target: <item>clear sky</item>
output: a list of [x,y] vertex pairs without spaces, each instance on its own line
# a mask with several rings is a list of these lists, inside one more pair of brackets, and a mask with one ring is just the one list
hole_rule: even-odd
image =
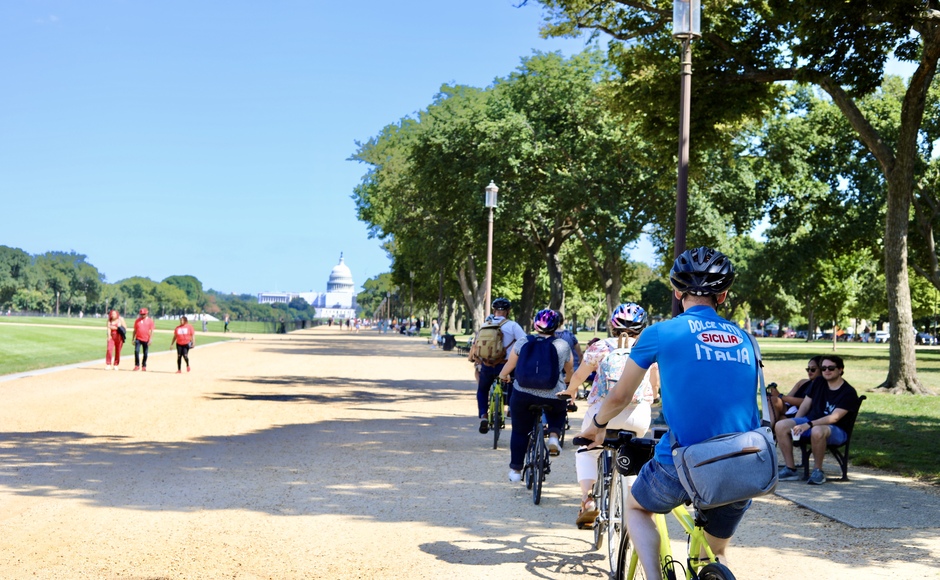
[[426,107],[444,82],[484,86],[512,71],[532,50],[578,52],[585,41],[539,39],[538,30],[542,15],[538,4],[515,9],[516,0],[430,1],[221,0],[144,2],[119,0],[26,0],[0,2],[0,243],[35,254],[53,250],[82,252],[112,282],[137,274],[159,280],[174,274],[194,274],[207,287],[226,292],[325,291],[326,279],[342,252],[357,284],[390,268],[387,256],[356,216],[351,194],[367,167],[347,160],[357,146],[387,125]]
[[[173,274],[193,274],[207,287],[226,292],[324,291],[327,277],[342,251],[357,284],[390,268],[386,254],[356,218],[351,193],[367,168],[347,160],[357,146],[387,125],[426,107],[444,82],[484,86],[509,73],[534,50],[573,53],[584,48],[584,40],[539,39],[540,6],[513,7],[518,0],[431,1],[219,0],[142,2],[126,0],[23,0],[0,2],[0,243],[36,254],[51,250],[82,252],[112,282],[137,274],[159,280]],[[650,262],[653,248],[642,240],[632,257]]]

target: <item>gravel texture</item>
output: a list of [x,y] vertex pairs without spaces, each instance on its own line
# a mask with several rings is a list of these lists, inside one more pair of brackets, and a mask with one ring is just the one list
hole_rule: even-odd
[[[172,354],[152,355],[149,372],[105,371],[103,363],[0,383],[0,578],[137,578],[606,578],[606,551],[590,551],[591,532],[574,527],[579,497],[570,445],[555,461],[538,507],[523,485],[508,483],[508,432],[494,452],[491,437],[477,433],[472,368],[461,355],[430,350],[425,341],[398,336],[319,329],[282,336],[261,336],[191,352],[193,372],[177,375]],[[940,578],[938,528],[854,529],[775,495],[755,501],[732,545],[728,562],[739,579]],[[682,536],[673,533],[677,553],[685,546]]]

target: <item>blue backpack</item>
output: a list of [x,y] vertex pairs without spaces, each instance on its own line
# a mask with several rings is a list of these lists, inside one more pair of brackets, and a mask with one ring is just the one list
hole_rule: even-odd
[[521,387],[530,389],[545,390],[553,389],[557,385],[560,372],[559,367],[558,353],[553,343],[555,339],[552,337],[528,336],[526,342],[520,349],[515,370],[515,379]]

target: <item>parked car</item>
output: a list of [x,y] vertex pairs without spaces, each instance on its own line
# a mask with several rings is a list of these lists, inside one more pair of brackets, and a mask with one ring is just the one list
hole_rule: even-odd
[[915,339],[916,344],[927,345],[936,345],[938,342],[936,337],[927,333],[923,332],[917,332]]
[[887,331],[876,331],[874,334],[876,343],[884,343],[888,342],[891,334]]

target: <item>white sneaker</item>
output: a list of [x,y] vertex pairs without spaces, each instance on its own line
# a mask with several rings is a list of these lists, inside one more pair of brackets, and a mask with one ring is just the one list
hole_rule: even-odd
[[561,446],[557,436],[551,435],[548,437],[548,441],[547,445],[550,455],[555,456],[559,455],[561,451]]
[[106,365],[105,369],[108,370],[112,370],[112,366],[110,365]]
[[522,472],[510,468],[508,475],[510,482],[516,483],[522,481]]

